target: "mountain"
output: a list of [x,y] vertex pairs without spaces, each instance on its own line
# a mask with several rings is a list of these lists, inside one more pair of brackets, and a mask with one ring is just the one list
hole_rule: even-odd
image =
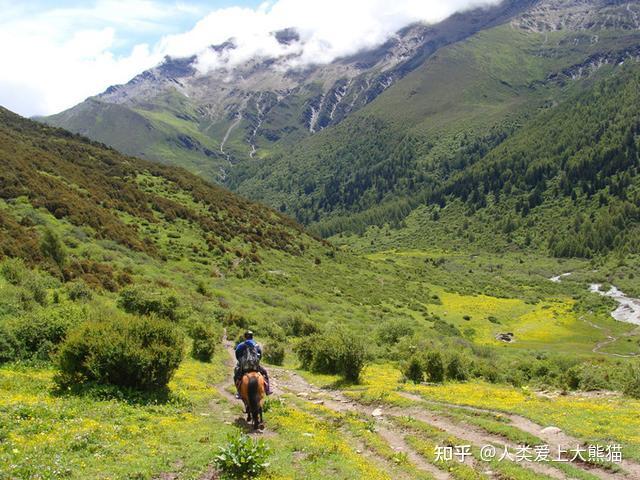
[[[529,212],[542,204],[544,200],[615,195],[620,168],[604,169],[597,182],[576,184],[574,193],[564,182],[560,197],[552,185],[567,177],[565,157],[554,152],[538,151],[557,162],[537,176],[544,183],[531,183],[527,166],[504,159],[509,147],[540,134],[540,122],[554,122],[541,142],[551,146],[551,137],[559,132],[573,132],[573,124],[583,122],[580,112],[569,114],[571,104],[583,98],[595,98],[599,88],[617,96],[621,87],[601,87],[609,79],[623,78],[635,85],[634,69],[640,55],[640,6],[635,2],[593,0],[506,1],[496,7],[457,14],[437,25],[410,25],[381,47],[304,70],[286,69],[290,59],[254,60],[228,71],[222,69],[199,75],[194,66],[195,58],[169,60],[122,86],[112,87],[103,94],[46,120],[105,142],[127,152],[182,165],[206,177],[216,179],[235,191],[285,212],[325,237],[343,233],[363,233],[370,225],[400,227],[411,213],[425,206],[431,209],[458,202],[468,205],[457,214],[474,219],[491,197],[501,205],[500,215],[523,217],[523,224],[530,224]],[[617,123],[602,124],[595,113],[577,134],[612,129],[628,130],[635,139],[632,111]],[[513,177],[505,190],[495,188],[489,180],[479,178],[477,172],[487,164],[505,166]],[[571,153],[579,155],[613,140],[598,135],[581,137],[586,144]],[[627,175],[635,179],[634,150],[625,150]],[[280,42],[300,41],[295,30],[274,33]],[[533,187],[536,199],[523,210],[521,197]],[[550,239],[546,227],[535,244],[545,250]],[[480,186],[457,188],[462,178],[485,182]],[[232,40],[213,49],[221,51],[235,48]],[[499,228],[484,234],[504,237]],[[597,252],[615,247],[611,239]],[[532,239],[523,232],[520,247]],[[589,216],[594,210],[583,206],[580,212]]]
[[[234,164],[250,158],[262,158],[274,150],[288,147],[342,120],[372,101],[406,75],[420,66],[441,47],[461,40],[485,28],[503,23],[530,5],[531,1],[509,0],[497,7],[458,13],[436,25],[415,24],[407,26],[381,46],[323,65],[302,65],[295,68],[297,57],[293,55],[277,58],[256,58],[236,66],[215,69],[203,74],[197,68],[197,58],[166,58],[162,64],[137,76],[125,85],[112,86],[102,93],[68,110],[44,119],[47,123],[80,133],[129,154],[183,166],[210,179],[223,181]],[[290,44],[302,41],[295,30],[289,29],[272,33],[280,44]],[[209,48],[222,57],[237,47],[232,40]]]
[[[624,119],[613,116],[620,124],[602,123],[600,117],[584,118],[578,112],[569,119],[555,110],[565,111],[584,94],[593,99],[598,85],[608,79],[624,78],[623,83],[613,80],[617,87],[604,89],[612,97],[598,100],[603,103],[619,101],[619,90],[626,80],[633,86],[638,81],[632,73],[640,56],[640,34],[636,17],[629,15],[639,8],[635,3],[547,1],[541,2],[506,24],[484,30],[462,41],[439,49],[435,55],[372,102],[337,125],[283,152],[278,152],[265,159],[239,163],[227,184],[234,190],[287,212],[325,237],[345,232],[363,232],[370,225],[399,224],[419,205],[444,205],[447,200],[469,200],[448,187],[459,175],[481,181],[471,173],[487,165],[481,160],[505,155],[509,139],[534,137],[540,134],[538,122],[552,122],[545,134],[548,138],[565,131],[573,133],[576,123],[585,129],[576,133],[591,148],[599,148],[600,136],[586,136],[594,130],[612,128],[634,131],[634,111]],[[526,164],[511,174],[514,182],[524,184],[528,182]],[[492,191],[487,182],[475,186],[483,198]],[[558,157],[553,171],[564,170],[566,160]],[[539,156],[554,157],[555,153],[541,150]],[[474,213],[463,209],[459,214],[466,217]],[[500,192],[503,199],[516,194]]]

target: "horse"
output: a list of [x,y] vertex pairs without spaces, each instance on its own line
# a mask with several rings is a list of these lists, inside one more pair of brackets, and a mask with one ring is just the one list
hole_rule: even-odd
[[245,405],[245,413],[247,413],[247,422],[253,422],[254,429],[258,429],[263,423],[263,406],[266,388],[263,376],[258,372],[248,372],[243,375],[240,384],[240,395]]

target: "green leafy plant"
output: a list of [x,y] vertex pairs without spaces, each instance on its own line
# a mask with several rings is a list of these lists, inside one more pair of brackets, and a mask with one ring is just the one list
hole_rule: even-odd
[[164,318],[175,321],[178,317],[177,308],[178,310],[178,299],[173,295],[160,292],[149,292],[148,287],[142,286],[130,286],[123,289],[120,293],[118,300],[118,306],[128,313],[143,315],[155,314]]
[[191,336],[193,340],[192,357],[203,362],[210,362],[215,350],[219,337],[215,327],[209,323],[199,321],[194,324],[191,329]]
[[428,353],[426,361],[426,366],[425,370],[429,381],[439,383],[444,380],[444,367],[441,354],[437,351],[433,351]]
[[41,246],[41,250],[44,255],[49,258],[61,269],[63,268],[67,255],[62,242],[54,231],[47,229],[42,237]]
[[628,365],[626,374],[624,380],[623,390],[625,394],[634,398],[640,398],[640,361],[636,361]]
[[409,359],[403,370],[403,373],[406,379],[415,383],[419,383],[423,381],[424,377],[424,363],[422,359],[415,355]]
[[56,379],[58,384],[63,387],[91,382],[132,388],[142,390],[153,390],[165,388],[182,360],[184,337],[171,322],[153,317],[139,317],[123,315],[113,315],[107,319],[94,319],[83,324],[71,333],[61,347],[56,361],[61,372]]
[[259,440],[253,439],[246,434],[238,433],[229,436],[225,445],[219,447],[219,453],[215,458],[214,463],[221,473],[221,478],[230,480],[255,478],[265,470],[269,465],[267,461],[269,453],[268,448],[263,440]]
[[87,284],[82,280],[76,280],[78,281],[71,282],[67,284],[67,294],[70,300],[75,301],[87,301],[92,299],[93,293]]
[[283,365],[286,353],[285,348],[283,344],[279,342],[272,342],[264,346],[264,359],[269,363],[275,365]]

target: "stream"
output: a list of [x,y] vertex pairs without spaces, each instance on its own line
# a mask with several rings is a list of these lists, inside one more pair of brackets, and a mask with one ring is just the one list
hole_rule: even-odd
[[[613,298],[619,305],[615,310],[611,312],[611,316],[615,319],[619,321],[633,324],[640,325],[640,299],[630,297],[613,285],[606,292],[601,289],[602,285],[597,283],[589,284],[589,291],[608,297]],[[561,282],[562,278],[569,276],[573,273],[568,272],[549,278],[550,281],[557,283]]]
[[629,297],[613,285],[607,292],[601,290],[602,284],[592,284],[588,287],[590,291],[605,296],[612,298],[620,305],[610,314],[616,320],[633,324],[640,325],[640,299]]

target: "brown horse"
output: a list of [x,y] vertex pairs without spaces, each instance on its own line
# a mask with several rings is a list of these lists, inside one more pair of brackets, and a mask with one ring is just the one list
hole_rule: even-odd
[[244,374],[240,382],[240,395],[245,405],[245,413],[247,413],[247,422],[253,422],[254,429],[258,429],[263,423],[262,412],[263,414],[263,406],[265,395],[265,382],[263,376],[258,372],[249,372]]

